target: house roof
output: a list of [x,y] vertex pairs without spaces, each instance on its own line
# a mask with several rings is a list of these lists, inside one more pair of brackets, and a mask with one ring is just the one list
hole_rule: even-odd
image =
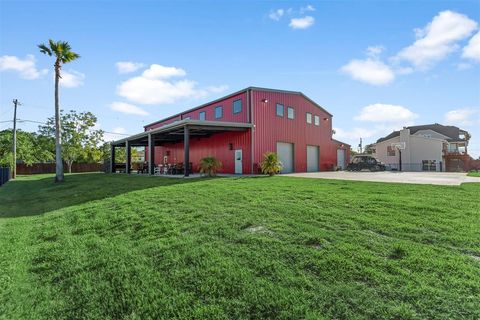
[[351,145],[347,143],[345,143],[341,141],[334,139],[332,139],[332,141],[338,144],[342,144],[350,147]]
[[274,89],[269,88],[257,87],[250,86],[246,88],[227,95],[217,99],[192,108],[186,110],[168,117],[148,124],[143,127],[145,128],[156,124],[173,118],[178,117],[183,114],[191,112],[202,108],[208,105],[214,104],[223,100],[227,99],[231,97],[245,92],[249,90],[262,91],[266,91],[283,93],[300,95],[301,96],[325,112],[332,117],[334,116],[317,103],[311,99],[301,92],[297,91],[293,91]]
[[[467,139],[460,139],[460,133],[465,133],[466,131],[459,128],[455,126],[446,126],[436,123],[434,124],[429,124],[425,125],[413,126],[406,127],[406,129],[410,129],[410,134],[414,134],[419,131],[426,130],[432,130],[449,138],[445,139],[448,141],[464,141]],[[400,135],[400,131],[394,131],[386,136],[377,140],[377,143],[391,139]]]

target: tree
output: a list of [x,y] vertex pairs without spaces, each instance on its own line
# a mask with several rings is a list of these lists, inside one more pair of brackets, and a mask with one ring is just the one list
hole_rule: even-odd
[[54,41],[50,39],[48,48],[45,44],[38,45],[40,52],[49,56],[55,56],[54,71],[55,69],[55,140],[56,162],[56,171],[55,182],[63,182],[64,180],[62,156],[61,137],[60,111],[59,102],[59,81],[61,78],[61,70],[62,64],[72,62],[80,57],[77,53],[73,52],[68,42],[62,41]]
[[371,143],[373,144],[367,144],[364,148],[364,153],[367,154],[374,154],[376,150],[375,144]]
[[[20,130],[17,130],[17,161],[20,161],[28,165],[39,162],[46,162],[54,160],[54,139],[33,133]],[[6,166],[13,167],[13,157],[11,145],[12,143],[12,137],[13,133],[11,129],[0,131],[0,166]]]
[[[97,118],[90,112],[77,112],[72,109],[69,113],[60,115],[62,136],[62,156],[68,167],[68,172],[71,172],[72,164],[79,161],[88,162],[99,162],[102,158],[102,153],[100,146],[103,139],[103,131],[95,129],[97,122]],[[39,126],[39,132],[46,136],[55,136],[55,126],[56,118],[51,117],[47,121],[45,125]]]

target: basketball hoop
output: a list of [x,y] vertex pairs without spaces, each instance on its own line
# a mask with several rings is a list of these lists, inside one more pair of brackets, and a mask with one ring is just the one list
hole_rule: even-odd
[[399,150],[403,150],[407,147],[406,146],[405,142],[397,142],[395,143],[391,143],[391,147],[394,148],[398,149]]

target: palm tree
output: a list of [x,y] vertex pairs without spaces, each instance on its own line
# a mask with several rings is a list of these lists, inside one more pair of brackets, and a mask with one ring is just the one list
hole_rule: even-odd
[[54,66],[55,72],[55,138],[56,160],[56,171],[55,182],[64,182],[63,166],[61,150],[61,129],[60,118],[59,95],[59,81],[61,77],[60,73],[62,64],[68,63],[75,60],[80,57],[77,53],[71,51],[71,48],[67,41],[54,41],[49,38],[49,46],[42,44],[38,45],[40,52],[49,56],[55,56],[55,62]]
[[264,158],[260,165],[262,172],[262,173],[267,174],[271,176],[278,173],[282,170],[283,166],[281,162],[280,162],[277,154],[273,152],[268,152],[264,154]]

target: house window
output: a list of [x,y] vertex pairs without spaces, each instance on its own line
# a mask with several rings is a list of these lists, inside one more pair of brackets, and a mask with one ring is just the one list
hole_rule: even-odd
[[276,115],[282,117],[284,116],[284,105],[277,103],[276,106]]
[[221,106],[217,106],[215,109],[215,119],[219,119],[222,118],[223,114],[223,107]]
[[287,115],[288,119],[294,119],[294,108],[292,107],[288,107],[287,110]]
[[316,115],[314,117],[314,124],[317,126],[321,125],[320,124],[320,117]]
[[199,113],[199,120],[205,121],[206,119],[206,113],[207,112],[203,111]]
[[240,98],[239,100],[235,100],[233,103],[233,112],[234,114],[239,113],[242,111],[242,101]]
[[436,171],[436,160],[422,160],[422,170],[425,171]]
[[312,124],[312,114],[310,113],[306,113],[306,121],[308,124]]
[[396,154],[395,147],[389,146],[387,146],[387,156],[395,156]]

